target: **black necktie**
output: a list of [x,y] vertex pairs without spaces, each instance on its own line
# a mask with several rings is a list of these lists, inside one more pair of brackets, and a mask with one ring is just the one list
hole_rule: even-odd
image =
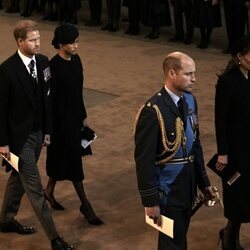
[[181,118],[184,124],[184,128],[186,125],[186,120],[184,114],[184,102],[183,97],[180,97],[179,101],[177,103],[179,111],[181,115]]
[[37,78],[35,70],[35,63],[33,59],[30,61],[30,64],[28,66],[30,70],[30,75],[32,79],[34,89],[36,89],[37,85]]

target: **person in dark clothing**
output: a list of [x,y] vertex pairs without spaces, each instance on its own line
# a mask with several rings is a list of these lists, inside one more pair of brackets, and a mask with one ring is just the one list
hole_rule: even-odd
[[197,185],[208,199],[212,199],[214,194],[207,175],[205,169],[202,149],[199,138],[199,129],[197,109],[197,104],[195,98],[190,92],[195,81],[195,64],[192,58],[187,55],[180,52],[173,52],[166,57],[163,63],[163,67],[165,79],[163,88],[146,102],[138,113],[135,128],[135,151],[134,155],[136,164],[136,170],[138,186],[139,191],[146,215],[156,223],[154,224],[161,225],[161,214],[162,214],[174,220],[174,239],[160,232],[158,242],[158,250],[187,249],[187,241],[186,237],[191,216],[192,207],[196,194]]
[[230,53],[230,50],[233,44],[245,34],[245,27],[247,19],[247,11],[248,11],[246,6],[250,1],[248,0],[223,0],[224,10],[225,19],[228,42],[226,49],[223,50],[223,53]]
[[139,34],[139,32],[140,26],[139,28],[140,22],[140,18],[141,10],[142,0],[129,0],[127,1],[128,11],[128,18],[129,26],[127,30],[126,29],[125,34],[135,35]]
[[121,13],[121,0],[106,0],[107,14],[107,24],[100,29],[103,30],[107,30],[110,32],[115,32],[119,30],[120,17]]
[[39,6],[38,0],[24,0],[23,10],[21,14],[21,16],[26,17],[27,17],[31,16],[32,12],[32,11],[36,9],[37,10]]
[[81,7],[81,1],[79,0],[59,0],[59,19],[60,23],[64,23],[65,22],[73,24],[77,24],[78,22],[78,11]]
[[86,26],[100,26],[101,24],[102,5],[102,0],[89,0],[89,4],[90,16],[91,17],[90,20],[85,23]]
[[224,215],[228,220],[227,225],[220,232],[220,237],[222,241],[222,249],[227,250],[243,250],[239,242],[239,235],[241,223],[250,223],[250,191],[249,187],[250,171],[249,144],[250,137],[249,133],[250,121],[250,100],[249,96],[250,90],[250,35],[243,37],[234,44],[231,48],[232,57],[223,73],[219,77],[216,87],[215,104],[215,123],[217,144],[218,160],[215,167],[219,170],[227,168],[232,168],[239,172],[241,175],[232,185],[228,185],[226,181],[222,178],[224,210]]
[[45,2],[44,0],[43,12],[44,12],[42,20],[58,21],[56,20],[58,20],[59,12],[59,1],[61,0],[46,0]]
[[[171,2],[173,6],[174,16],[175,28],[176,32],[174,37],[170,38],[169,41],[174,42],[178,41],[182,41],[186,44],[190,44],[192,42],[193,34],[192,10],[192,5],[193,1],[191,0],[172,0]],[[184,33],[184,29],[183,24],[184,26],[183,17],[183,13],[185,18],[186,31]]]
[[194,27],[198,27],[200,30],[201,36],[201,40],[197,48],[205,49],[208,48],[209,42],[210,44],[210,39],[212,32],[215,27],[221,27],[221,14],[220,9],[219,0],[194,0],[193,7],[193,9]]
[[20,12],[20,4],[19,6],[20,0],[12,0],[10,1],[10,5],[7,9],[6,12],[9,13],[15,13]]
[[86,218],[90,224],[99,225],[103,223],[96,215],[90,203],[87,198],[84,190],[83,181],[84,177],[82,165],[81,150],[81,132],[83,126],[87,126],[87,115],[82,97],[83,85],[83,67],[79,56],[76,54],[79,40],[79,31],[75,26],[66,23],[59,26],[55,29],[54,36],[52,43],[55,48],[58,49],[58,54],[53,57],[50,61],[50,65],[52,77],[51,93],[53,100],[53,132],[51,138],[51,145],[47,148],[46,170],[49,177],[48,183],[45,192],[45,196],[49,202],[52,208],[56,209],[63,210],[63,206],[56,201],[53,194],[55,186],[57,181],[68,180],[72,182],[81,202],[80,211]]
[[160,27],[165,26],[170,26],[171,24],[171,19],[169,5],[168,0],[146,0],[142,2],[142,4],[141,23],[146,26],[151,27],[151,32],[144,37],[151,39],[156,39],[159,37],[160,31]]
[[18,212],[23,195],[26,193],[35,213],[51,243],[52,250],[69,250],[73,248],[60,237],[57,231],[50,211],[46,203],[37,163],[42,147],[50,145],[50,137],[52,129],[51,104],[50,85],[51,77],[48,58],[46,56],[39,54],[40,46],[40,35],[38,24],[31,20],[21,20],[15,27],[13,32],[18,48],[17,52],[1,64],[0,70],[0,153],[10,160],[10,151],[19,157],[19,172],[12,170],[9,179],[7,183],[2,205],[0,216],[0,231],[4,233],[14,232],[21,234],[31,234],[35,232],[35,228],[24,226],[14,219]]

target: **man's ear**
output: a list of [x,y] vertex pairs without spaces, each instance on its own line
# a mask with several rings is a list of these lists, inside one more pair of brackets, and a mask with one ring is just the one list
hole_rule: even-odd
[[169,77],[172,79],[174,79],[176,75],[175,71],[172,69],[170,69],[168,75],[169,73]]
[[20,46],[22,44],[23,40],[20,38],[18,38],[17,41],[18,46]]

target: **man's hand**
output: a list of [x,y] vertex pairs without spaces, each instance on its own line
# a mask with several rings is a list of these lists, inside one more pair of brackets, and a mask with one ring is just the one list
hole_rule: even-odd
[[49,146],[51,142],[50,139],[50,135],[46,134],[44,137],[43,147],[44,146]]
[[161,217],[160,208],[159,206],[155,206],[153,207],[145,207],[146,215],[150,216],[148,217],[152,219],[153,219],[154,223],[154,224],[158,224],[156,225],[161,226]]
[[10,153],[9,146],[8,145],[0,147],[0,154],[1,154],[6,158],[8,159],[6,160],[10,160]]
[[87,127],[86,126],[88,127],[88,122],[87,118],[85,118],[82,123],[83,123],[83,127]]
[[211,200],[215,198],[216,196],[216,195],[214,191],[212,186],[208,186],[210,187],[207,187],[201,190],[201,191],[204,195],[206,198],[206,199]]
[[216,169],[220,171],[221,171],[227,166],[228,162],[228,156],[226,155],[218,155],[218,159],[216,165]]

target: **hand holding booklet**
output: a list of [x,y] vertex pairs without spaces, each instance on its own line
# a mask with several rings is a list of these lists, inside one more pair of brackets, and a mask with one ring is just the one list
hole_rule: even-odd
[[18,173],[19,171],[18,163],[19,161],[19,157],[14,154],[10,152],[10,158],[9,160],[1,154],[1,156],[15,169]]
[[90,128],[86,126],[86,128],[85,126],[81,132],[81,145],[85,150],[97,137],[97,136],[95,132],[95,131]]
[[145,212],[145,220],[147,224],[148,224],[159,231],[163,233],[172,238],[174,238],[174,232],[173,234],[174,226],[174,221],[171,219],[163,215],[161,215],[161,226],[159,226],[156,224],[154,224],[154,220],[150,218],[149,217]]
[[207,164],[207,166],[219,176],[225,181],[226,181],[228,185],[232,185],[241,175],[238,171],[235,170],[232,166],[228,165],[221,171],[217,170],[216,165],[218,158],[218,154],[215,154],[210,160]]

